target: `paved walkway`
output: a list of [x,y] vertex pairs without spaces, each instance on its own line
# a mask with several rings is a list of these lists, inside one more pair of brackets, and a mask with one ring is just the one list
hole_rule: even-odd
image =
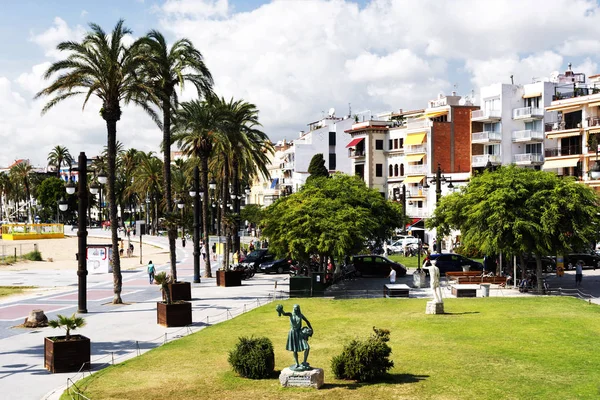
[[[123,271],[123,305],[112,305],[112,274],[88,275],[88,304],[87,325],[77,332],[92,338],[92,371],[138,355],[163,343],[233,317],[272,300],[273,296],[279,296],[289,290],[287,275],[270,275],[258,274],[240,287],[225,288],[217,287],[214,278],[202,280],[201,284],[192,284],[193,325],[188,328],[165,328],[156,324],[156,302],[162,299],[158,286],[149,285],[144,265],[134,270]],[[43,337],[60,333],[50,328],[30,330],[12,327],[21,323],[33,308],[42,308],[51,320],[57,313],[70,314],[77,310],[77,277],[75,271],[30,271],[0,272],[0,281],[4,284],[32,285],[48,289],[33,296],[8,299],[0,302],[0,383],[2,387],[2,399],[58,399],[69,379],[77,380],[83,375],[74,373],[52,374],[45,370],[43,364]],[[362,298],[367,290],[375,297],[381,297],[383,286],[389,280],[372,278],[341,282],[332,287],[329,294],[334,297],[353,297],[353,293]],[[177,248],[178,279],[191,282],[193,278],[192,247]],[[586,271],[580,294],[594,296],[593,302],[600,304],[600,271]],[[574,274],[569,270],[562,279],[550,274],[547,278],[551,286],[576,295]],[[490,296],[523,296],[517,289],[499,289],[493,285]],[[143,242],[167,248],[167,237],[144,237]],[[411,290],[411,297],[431,298],[431,291],[427,288]],[[90,233],[90,237],[107,237],[110,232],[95,230]],[[411,285],[413,276],[409,274],[396,282]],[[443,290],[444,297],[452,297],[449,290]],[[158,270],[169,270],[164,264]],[[213,262],[213,271],[219,267]]]

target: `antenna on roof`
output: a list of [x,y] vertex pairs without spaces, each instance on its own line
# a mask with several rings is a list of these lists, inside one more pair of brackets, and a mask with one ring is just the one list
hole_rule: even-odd
[[348,115],[351,116],[352,115],[351,108],[351,103],[348,103],[349,108],[349,112]]
[[511,85],[514,85],[514,81],[512,73],[510,76],[511,81]]

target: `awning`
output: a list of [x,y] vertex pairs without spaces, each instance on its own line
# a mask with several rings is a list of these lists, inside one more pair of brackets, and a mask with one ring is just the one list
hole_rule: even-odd
[[354,147],[359,143],[364,140],[364,137],[360,137],[362,138],[356,138],[351,141],[345,148]]
[[408,162],[419,162],[424,158],[425,154],[411,154],[405,156],[405,161]]
[[593,128],[588,131],[588,134],[596,134],[600,133],[600,128]]
[[556,131],[562,133],[557,133],[555,134],[551,132],[547,132],[546,134],[548,139],[558,139],[567,137],[580,136],[581,132],[579,128],[567,131]]
[[275,189],[278,183],[278,178],[273,178],[271,184],[270,189]]
[[545,162],[542,167],[543,170],[552,169],[570,167],[575,167],[579,161],[579,157],[574,159],[562,159],[545,161]]
[[558,104],[560,105],[552,105],[548,107],[546,107],[546,111],[561,111],[564,113],[572,112],[577,111],[582,109],[583,105],[562,104]]
[[597,102],[593,102],[586,104],[590,107],[600,106],[600,101],[595,101]]
[[404,145],[417,145],[422,144],[426,135],[426,132],[417,132],[419,133],[415,133],[407,134],[406,139],[404,142]]
[[541,92],[531,92],[533,93],[524,94],[522,98],[525,99],[531,98],[543,96]]
[[426,177],[423,175],[419,175],[421,176],[410,176],[406,177],[403,183],[406,184],[419,183]]
[[441,111],[434,111],[426,113],[425,114],[423,117],[426,118],[434,118],[439,116],[448,114],[449,110],[445,110]]

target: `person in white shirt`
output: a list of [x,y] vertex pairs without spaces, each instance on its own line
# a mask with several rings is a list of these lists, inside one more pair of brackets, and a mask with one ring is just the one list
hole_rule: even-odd
[[582,278],[583,274],[582,270],[583,268],[583,263],[581,260],[577,262],[576,267],[576,286],[581,286],[582,282]]
[[390,281],[391,284],[395,283],[396,279],[396,271],[392,268],[394,267],[390,267],[391,269],[391,271],[389,275]]

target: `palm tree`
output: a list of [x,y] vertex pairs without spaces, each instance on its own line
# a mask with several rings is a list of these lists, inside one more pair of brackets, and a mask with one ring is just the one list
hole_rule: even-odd
[[[163,140],[163,191],[167,214],[173,212],[173,203],[171,183],[171,121],[172,111],[178,106],[177,86],[183,89],[185,81],[191,82],[196,88],[199,95],[211,94],[213,81],[210,73],[204,62],[202,54],[193,45],[188,39],[181,39],[177,41],[169,48],[164,36],[156,30],[152,30],[144,37],[140,39],[133,45],[140,58],[144,58],[142,72],[143,78],[153,90],[157,101],[153,103],[161,109],[163,116],[162,120]],[[177,282],[175,243],[177,235],[176,228],[170,227],[168,231],[171,270],[170,274],[174,282]]]
[[[10,175],[16,185],[21,186],[24,190],[25,197],[24,198],[26,204],[27,216],[28,221],[31,223],[32,220],[31,215],[31,209],[29,205],[31,199],[30,174],[34,171],[28,161],[21,161],[10,169],[9,175]],[[18,207],[18,200],[17,202],[17,209]]]
[[63,163],[71,167],[74,160],[67,148],[63,146],[57,145],[52,150],[48,155],[47,162],[48,160],[48,165],[55,166],[56,170],[56,174],[57,178],[60,178],[60,168],[62,167]]
[[4,202],[6,201],[9,194],[11,190],[11,184],[9,176],[6,172],[0,172],[0,220],[9,220],[7,215],[5,219],[5,213],[6,209],[4,206]]
[[161,193],[162,181],[162,161],[151,152],[146,153],[140,152],[138,156],[139,160],[138,165],[133,173],[133,182],[126,194],[127,195],[137,194],[139,198],[145,198],[149,196],[151,203],[152,210],[154,210],[154,216],[152,220],[155,232],[158,227],[158,197]]
[[113,304],[121,304],[122,275],[120,267],[117,210],[115,187],[116,157],[117,153],[116,142],[117,124],[121,116],[121,100],[127,103],[132,102],[143,108],[156,122],[160,123],[156,114],[148,104],[148,98],[153,96],[152,91],[139,79],[136,72],[139,68],[141,60],[132,53],[123,43],[124,36],[132,32],[123,25],[123,20],[119,20],[111,34],[107,35],[98,24],[90,24],[91,31],[86,34],[82,42],[61,42],[56,49],[70,53],[66,59],[53,63],[44,74],[46,80],[56,73],[59,74],[51,85],[39,92],[35,97],[54,96],[43,109],[43,114],[62,101],[76,95],[84,94],[83,108],[93,94],[103,102],[99,113],[106,122],[107,128],[108,170],[108,187],[113,255],[113,281],[114,291]]
[[[174,129],[177,133],[174,138],[184,155],[191,157],[198,162],[201,176],[201,185],[204,189],[202,203],[203,237],[207,240],[209,235],[208,212],[209,203],[208,168],[208,161],[213,151],[214,143],[218,140],[220,124],[222,120],[222,112],[215,96],[209,96],[203,101],[196,100],[182,103],[176,114]],[[210,262],[210,257],[206,257],[205,266],[205,277],[212,277]]]

